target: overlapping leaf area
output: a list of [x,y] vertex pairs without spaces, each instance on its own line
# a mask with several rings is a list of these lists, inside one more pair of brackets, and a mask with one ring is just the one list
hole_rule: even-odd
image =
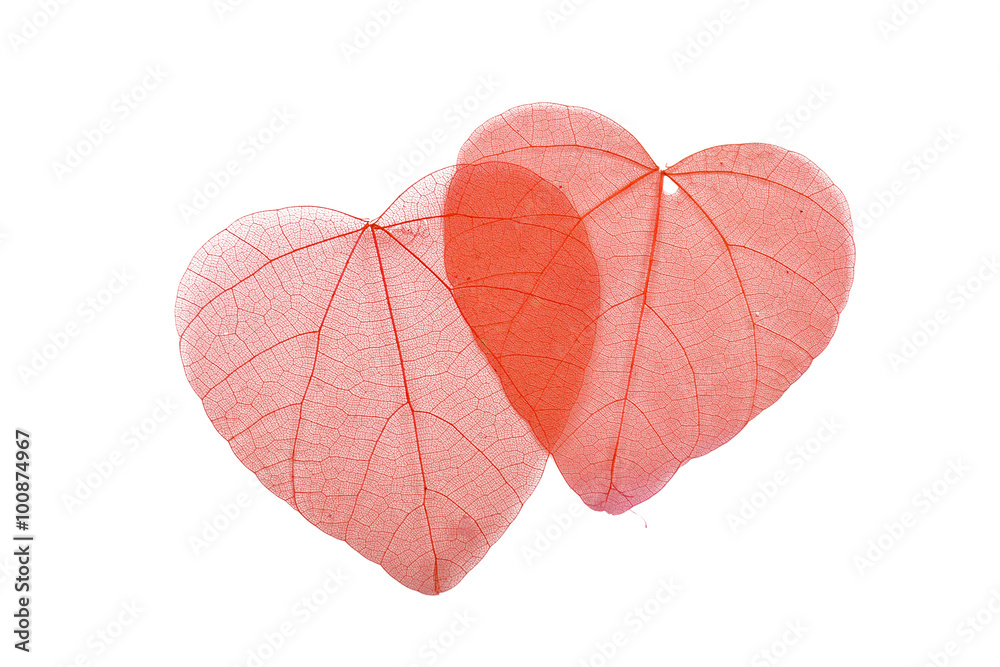
[[348,544],[410,588],[432,595],[457,585],[505,530],[536,486],[549,453],[571,486],[591,508],[618,514],[657,493],[684,462],[724,444],[799,377],[830,340],[851,286],[854,255],[847,201],[817,166],[797,154],[763,144],[715,147],[661,170],[627,131],[593,111],[557,105],[531,105],[511,110],[479,127],[460,152],[458,165],[418,181],[373,223],[320,207],[262,212],[240,219],[201,248],[182,279],[175,310],[185,371],[217,430],[265,485],[319,528]]
[[[684,462],[724,444],[787,389],[830,342],[853,279],[854,250],[848,204],[840,191],[817,166],[800,155],[765,144],[724,145],[697,153],[663,171],[625,129],[593,111],[556,105],[531,105],[511,110],[478,128],[459,154],[458,175],[478,166],[500,172],[499,164],[528,171],[563,196],[556,199],[568,215],[527,222],[533,229],[515,242],[494,246],[502,259],[482,256],[495,250],[468,238],[472,227],[485,242],[499,222],[488,212],[490,183],[500,180],[486,173],[470,196],[459,177],[448,192],[447,213],[482,210],[479,224],[471,214],[446,217],[446,262],[461,312],[486,347],[512,401],[553,456],[565,479],[591,508],[618,514],[656,494]],[[538,262],[553,257],[543,270],[554,276],[525,291],[521,276],[538,274]],[[569,256],[585,258],[582,281],[561,265]],[[539,301],[553,306],[535,318],[530,311]],[[552,307],[565,317],[552,326]],[[594,267],[598,301],[593,301]]]

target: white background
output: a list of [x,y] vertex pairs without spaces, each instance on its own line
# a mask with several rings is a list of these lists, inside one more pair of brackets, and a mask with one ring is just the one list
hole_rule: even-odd
[[[878,26],[894,12],[890,0],[704,2],[589,0],[553,27],[549,12],[559,2],[411,0],[351,63],[341,49],[388,1],[342,3],[248,0],[221,17],[210,0],[151,3],[104,0],[65,3],[47,20],[33,0],[7,0],[2,9],[0,212],[4,360],[0,426],[6,439],[20,426],[33,434],[33,653],[12,650],[12,547],[1,548],[3,665],[242,665],[287,620],[295,632],[263,665],[466,665],[759,665],[790,622],[807,629],[778,661],[785,665],[920,665],[954,639],[959,653],[947,662],[968,667],[994,665],[1000,652],[1000,614],[968,642],[963,623],[1000,591],[997,341],[1000,283],[983,262],[1000,251],[996,198],[1000,6],[991,2],[907,2],[911,15],[888,36]],[[480,122],[510,107],[537,100],[588,106],[624,124],[664,166],[711,145],[769,139],[817,161],[849,197],[858,227],[856,279],[850,301],[830,346],[800,381],[725,447],[684,467],[659,495],[619,518],[581,511],[564,530],[554,518],[574,508],[574,497],[552,465],[511,529],[457,588],[436,598],[416,594],[273,498],[243,469],[205,415],[182,372],[172,314],[178,280],[198,246],[247,212],[308,203],[375,218],[408,183],[453,160],[461,143]],[[180,211],[229,159],[244,160],[239,146],[284,106],[295,118],[199,214],[186,221]],[[385,175],[440,126],[446,138],[403,186],[388,187]],[[726,518],[778,471],[790,478],[738,531]],[[114,129],[61,181],[53,167],[106,117]],[[249,505],[197,556],[189,541],[242,494]],[[13,447],[3,447],[0,537],[13,532]],[[117,449],[124,459],[87,499],[68,510],[65,499]],[[72,322],[80,331],[27,382],[17,371]],[[349,579],[305,620],[292,609],[338,569]],[[785,455],[818,434],[824,418],[843,425],[800,470]],[[672,577],[682,590],[639,624],[625,618]],[[491,75],[500,86],[455,126],[445,116]],[[122,118],[120,96],[143,84],[146,67],[159,67],[167,76]],[[969,468],[927,508],[913,498],[944,475],[952,461]],[[944,321],[902,365],[890,361],[939,309]],[[92,318],[84,305],[124,269],[129,284]],[[142,610],[109,647],[97,636],[132,602]],[[702,53],[681,68],[675,59],[705,28]],[[908,511],[917,519],[897,540],[881,534]],[[879,537],[887,550],[871,568],[857,564]],[[617,632],[626,640],[605,663],[598,647]],[[150,433],[133,452],[121,439],[134,426]],[[174,403],[173,415],[152,427],[157,399]],[[448,635],[457,613],[473,619],[459,637]],[[921,170],[911,159],[925,153],[934,162]],[[713,22],[725,8],[731,21],[720,30]],[[953,290],[981,288],[970,301]]]

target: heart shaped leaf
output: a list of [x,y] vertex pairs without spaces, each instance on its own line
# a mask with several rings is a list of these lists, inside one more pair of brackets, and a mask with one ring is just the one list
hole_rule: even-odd
[[539,480],[548,455],[510,404],[497,377],[456,306],[444,268],[442,207],[454,169],[429,175],[407,191],[374,224],[329,209],[301,207],[262,212],[242,218],[207,243],[195,256],[182,280],[177,298],[176,320],[185,372],[212,422],[243,463],[272,491],[323,531],[347,543],[405,585],[422,593],[437,594],[454,586],[474,567],[508,527]]
[[[532,173],[569,201],[558,205],[571,213],[537,218],[537,229],[518,246],[497,246],[503,260],[467,262],[468,248],[452,251],[451,245],[463,236],[446,231],[448,273],[463,275],[466,284],[489,284],[493,291],[457,301],[477,336],[488,339],[495,330],[525,329],[518,311],[495,307],[499,291],[523,289],[522,268],[551,255],[562,239],[579,239],[590,255],[573,281],[559,288],[564,295],[599,286],[598,309],[574,307],[574,324],[518,337],[520,341],[558,341],[534,346],[535,367],[572,377],[545,381],[574,389],[546,394],[546,409],[560,418],[549,423],[528,418],[541,442],[550,450],[565,479],[590,507],[617,515],[657,493],[684,462],[722,446],[789,387],[827,345],[837,325],[853,279],[854,250],[848,204],[840,191],[817,166],[799,154],[766,144],[720,145],[661,170],[633,136],[609,119],[585,109],[537,103],[513,109],[479,127],[460,152],[459,169],[505,163]],[[494,358],[515,405],[535,370],[523,374],[514,355]],[[476,208],[461,200],[463,188],[451,188],[445,210],[463,210],[466,220],[477,216]],[[574,335],[587,341],[588,361],[580,370],[581,355],[572,355]],[[480,197],[483,217],[498,225],[488,197]],[[540,288],[529,288],[527,300],[549,298]]]

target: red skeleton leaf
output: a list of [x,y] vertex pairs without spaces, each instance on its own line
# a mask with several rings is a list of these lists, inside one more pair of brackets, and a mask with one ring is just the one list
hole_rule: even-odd
[[245,216],[208,242],[195,256],[181,282],[175,313],[186,374],[219,433],[229,441],[235,454],[272,491],[324,532],[343,540],[409,588],[436,595],[456,585],[506,529],[537,484],[548,456],[507,400],[501,386],[459,312],[444,276],[441,207],[451,172],[439,172],[411,187],[375,224],[322,208],[289,208]]
[[[723,445],[797,380],[832,337],[853,280],[854,250],[848,204],[840,191],[816,165],[796,153],[766,144],[721,145],[698,153],[662,170],[633,137],[614,122],[589,110],[550,104],[534,104],[513,109],[479,127],[459,153],[459,171],[477,165],[511,164],[534,173],[565,196],[575,217],[538,217],[531,241],[518,247],[496,246],[505,261],[477,261],[469,251],[452,252],[451,217],[446,218],[446,261],[449,275],[462,275],[469,284],[490,284],[494,292],[523,289],[518,269],[536,274],[539,258],[558,257],[566,239],[579,238],[595,261],[600,299],[595,313],[588,298],[594,279],[543,286],[528,294],[553,303],[588,302],[575,312],[593,319],[555,330],[502,321],[493,294],[457,301],[476,335],[487,340],[498,330],[510,331],[520,355],[538,355],[531,369],[524,371],[515,355],[490,358],[493,365],[513,362],[505,388],[551,454],[567,482],[591,508],[619,515],[659,491],[683,463]],[[548,386],[570,386],[572,391],[550,391],[545,409],[560,416],[547,423],[519,404],[522,393],[536,394],[540,369],[570,376],[570,380],[546,379]],[[563,355],[579,340],[590,354]],[[487,224],[496,225],[493,211],[484,212]],[[451,188],[449,199],[460,198],[462,188]],[[578,365],[585,355],[590,360],[581,375]],[[459,205],[450,201],[444,206],[449,213]]]
[[434,595],[455,586],[503,534],[539,481],[550,452],[566,481],[592,509],[619,514],[657,493],[683,464],[726,443],[800,377],[833,336],[853,279],[854,251],[847,201],[826,175],[803,156],[764,143],[714,147],[662,170],[630,133],[596,112],[547,103],[512,109],[479,127],[461,150],[457,166],[430,175],[411,187],[373,223],[328,209],[301,207],[262,212],[238,220],[199,249],[183,277],[175,306],[184,371],[215,427],[264,485],[324,532],[342,540],[413,590]]

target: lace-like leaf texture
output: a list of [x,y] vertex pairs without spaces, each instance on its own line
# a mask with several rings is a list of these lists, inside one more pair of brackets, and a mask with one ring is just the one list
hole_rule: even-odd
[[512,407],[459,312],[444,278],[441,207],[451,172],[434,173],[408,190],[374,224],[323,208],[290,208],[247,215],[208,242],[195,256],[181,282],[175,313],[186,375],[219,433],[229,441],[235,454],[272,491],[324,532],[344,541],[409,588],[433,595],[457,585],[507,528],[539,480],[548,455]]
[[[683,463],[723,445],[797,380],[832,338],[853,281],[854,252],[849,207],[839,188],[814,164],[799,154],[766,144],[725,145],[702,151],[661,170],[631,134],[609,119],[586,109],[537,103],[513,109],[479,127],[459,153],[459,175],[477,167],[497,171],[499,163],[534,174],[563,195],[573,218],[537,220],[531,240],[510,253],[502,274],[467,248],[468,229],[498,224],[495,218],[476,219],[462,211],[489,208],[490,193],[454,179],[446,206],[446,267],[457,289],[456,300],[475,333],[497,351],[489,356],[517,407],[550,452],[567,482],[591,508],[618,515],[659,491]],[[512,317],[498,317],[496,304],[520,289],[512,276],[535,271],[535,260],[572,245],[564,239],[582,239],[596,268],[599,297],[580,312],[573,330],[523,324],[523,310]],[[539,384],[572,386],[572,391],[550,392],[534,404],[518,399]],[[573,300],[580,283],[562,284],[560,297],[538,288],[528,298]],[[586,341],[587,354],[563,354],[572,341]],[[524,364],[525,350],[536,356],[532,364]]]
[[602,115],[583,109],[540,103],[514,109],[481,125],[462,149],[457,166],[428,176],[410,188],[374,223],[323,208],[290,208],[247,215],[208,242],[195,256],[181,282],[175,313],[184,370],[217,430],[265,486],[324,532],[344,541],[411,589],[434,595],[455,586],[502,535],[538,482],[549,452],[570,485],[591,508],[618,514],[657,493],[684,462],[724,444],[799,377],[830,340],[851,286],[854,256],[848,207],[842,194],[816,166],[798,154],[763,144],[715,147],[661,170],[630,134]]

